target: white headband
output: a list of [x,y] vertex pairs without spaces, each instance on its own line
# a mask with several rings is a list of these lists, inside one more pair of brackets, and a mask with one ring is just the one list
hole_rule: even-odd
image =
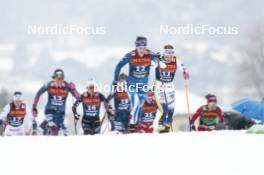
[[22,100],[22,94],[15,94],[13,97],[14,101],[21,100]]
[[164,56],[174,56],[174,49],[165,49],[164,52]]

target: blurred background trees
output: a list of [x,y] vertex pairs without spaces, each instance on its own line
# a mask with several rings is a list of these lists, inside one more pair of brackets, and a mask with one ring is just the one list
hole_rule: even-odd
[[[3,89],[1,90],[0,91],[0,112],[1,112],[5,105],[9,103],[11,101],[12,97],[8,92],[7,90]],[[4,130],[3,126],[0,126],[0,135],[1,135],[3,134]]]
[[10,95],[6,89],[0,89],[0,110],[2,110],[6,104],[10,102],[12,99],[11,93]]
[[238,88],[237,90],[245,96],[250,97],[262,99],[264,96],[264,23],[258,23],[258,24],[254,26],[252,30],[249,33],[246,38],[246,42],[245,43],[241,49],[241,60],[240,65],[238,69],[239,72],[237,76],[238,76]]

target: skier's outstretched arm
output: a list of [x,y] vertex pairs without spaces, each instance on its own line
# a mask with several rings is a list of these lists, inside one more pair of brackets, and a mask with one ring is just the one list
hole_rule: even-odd
[[114,95],[114,93],[111,93],[111,95],[110,93],[106,99],[107,103],[109,104],[112,99],[113,99]]
[[46,92],[48,89],[48,83],[47,83],[43,85],[38,91],[34,99],[33,104],[33,108],[32,106],[33,110],[38,108],[37,107],[37,106],[40,98],[42,94]]
[[83,97],[83,95],[82,95],[78,98],[77,98],[72,107],[72,111],[74,115],[78,115],[77,109],[79,105],[82,101]]
[[124,66],[128,63],[131,56],[131,54],[129,53],[125,55],[122,59],[117,65],[115,69],[114,81],[117,81],[119,77],[120,72],[123,66]]
[[107,96],[106,100],[109,105],[110,101],[114,98],[115,91],[116,93],[116,88],[117,84],[115,83],[113,84],[112,85],[111,90],[109,95]]
[[38,91],[34,99],[32,107],[32,115],[35,117],[37,117],[38,112],[37,107],[39,100],[42,94],[46,92],[48,89],[48,83],[47,83],[43,85]]
[[193,124],[196,120],[197,119],[201,116],[203,110],[201,106],[195,113],[192,117],[190,122]]
[[104,105],[104,107],[107,113],[108,112],[109,112],[108,102],[104,95],[100,93],[99,96],[100,94],[100,98]]
[[75,99],[79,99],[80,98],[80,94],[77,89],[75,84],[72,82],[70,82],[69,85],[69,90],[72,95]]

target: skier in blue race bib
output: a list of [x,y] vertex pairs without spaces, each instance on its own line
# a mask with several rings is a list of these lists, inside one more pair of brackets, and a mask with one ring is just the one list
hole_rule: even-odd
[[131,51],[132,52],[127,53],[117,65],[115,69],[114,81],[117,81],[121,70],[124,66],[128,64],[129,66],[129,71],[127,80],[128,86],[128,91],[130,96],[131,104],[131,111],[130,130],[133,131],[138,121],[138,115],[141,107],[143,103],[145,94],[148,88],[147,86],[149,77],[150,69],[152,62],[157,62],[158,54],[154,54],[154,53],[147,49],[147,41],[146,37],[137,37],[136,41],[135,42],[136,49]]
[[123,73],[121,73],[118,82],[116,83],[112,93],[108,96],[107,100],[108,102],[114,99],[114,110],[112,110],[112,115],[111,114],[109,115],[113,117],[111,119],[110,117],[112,129],[110,130],[123,133],[127,133],[128,131],[129,124],[130,110],[130,102],[129,95],[127,91],[127,83],[126,85],[127,75]]
[[155,95],[153,91],[151,90],[149,90],[146,94],[146,96],[140,112],[140,116],[139,121],[136,127],[138,132],[143,133],[153,133],[154,129],[153,127],[154,121],[156,117],[157,113],[158,110],[161,113],[158,115],[162,115],[163,114],[163,110],[160,104],[161,103],[157,103]]
[[68,93],[71,93],[73,97],[77,99],[79,98],[79,94],[76,88],[74,83],[70,83],[64,80],[64,71],[61,69],[56,69],[53,74],[52,79],[52,80],[43,85],[38,91],[34,99],[32,110],[33,115],[36,116],[38,112],[37,107],[41,95],[47,92],[48,98],[48,100],[45,109],[45,119],[41,125],[40,125],[44,135],[58,135],[59,130],[61,130],[65,136],[66,134],[67,136],[67,129],[64,124],[65,113],[66,107],[66,102],[68,95]]
[[101,130],[101,128],[100,113],[101,105],[103,102],[106,112],[108,112],[108,106],[107,101],[104,95],[99,92],[98,92],[96,84],[97,83],[93,80],[89,80],[88,84],[87,85],[87,91],[83,93],[79,99],[77,99],[72,108],[72,110],[74,114],[75,120],[78,121],[80,117],[80,116],[77,111],[77,107],[81,104],[82,104],[83,111],[82,124],[84,135],[90,135],[99,134]]

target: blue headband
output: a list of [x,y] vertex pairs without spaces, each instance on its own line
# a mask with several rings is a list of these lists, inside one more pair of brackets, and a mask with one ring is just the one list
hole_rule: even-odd
[[147,41],[145,40],[137,40],[139,41],[135,41],[135,43],[136,47],[145,46],[146,48],[147,44]]

